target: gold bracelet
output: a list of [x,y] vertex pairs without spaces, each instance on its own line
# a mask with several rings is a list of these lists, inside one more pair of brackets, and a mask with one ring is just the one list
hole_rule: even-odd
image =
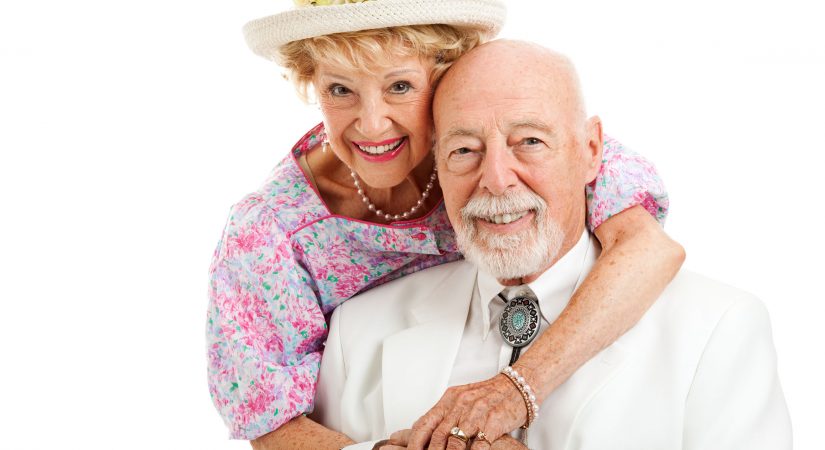
[[534,393],[523,377],[519,375],[517,371],[510,366],[507,366],[499,372],[507,377],[519,391],[523,398],[527,411],[527,419],[524,425],[521,426],[522,429],[526,429],[538,418],[539,408]]

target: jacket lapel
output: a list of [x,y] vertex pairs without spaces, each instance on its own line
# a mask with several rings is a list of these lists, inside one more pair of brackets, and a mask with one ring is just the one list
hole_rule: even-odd
[[[541,426],[530,428],[530,440],[534,442],[547,443],[549,449],[565,449],[570,445],[579,419],[584,416],[583,412],[602,389],[606,386],[621,367],[628,355],[626,346],[617,341],[603,350],[577,370],[573,375],[546,398],[540,412]],[[600,254],[600,248],[592,236],[575,289],[579,288]],[[558,310],[550,312],[554,321],[564,307]]]
[[587,416],[584,412],[598,396],[599,392],[608,385],[613,377],[620,369],[627,355],[625,349],[619,344],[614,344],[601,352],[575,372],[571,378],[561,385],[545,399],[540,411],[540,423],[530,428],[529,438],[531,443],[542,443],[530,446],[553,449],[579,448],[570,446],[576,441],[576,429],[580,424],[582,418]]
[[384,339],[382,356],[383,394],[386,432],[390,432],[411,427],[415,421],[437,402],[446,389],[463,333],[476,280],[476,270],[473,265],[464,261],[448,264],[429,286],[415,286],[417,299],[412,301],[408,315],[409,327]]

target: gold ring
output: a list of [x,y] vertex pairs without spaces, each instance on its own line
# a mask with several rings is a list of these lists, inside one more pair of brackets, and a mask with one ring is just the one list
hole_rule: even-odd
[[469,440],[469,438],[457,425],[450,430],[450,435],[459,439],[466,444]]
[[486,434],[482,431],[479,431],[476,436],[475,439],[478,440],[488,443],[490,445],[492,445],[492,443],[488,438]]

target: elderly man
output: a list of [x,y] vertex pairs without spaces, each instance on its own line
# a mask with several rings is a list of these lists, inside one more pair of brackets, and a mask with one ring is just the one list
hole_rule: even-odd
[[[585,186],[595,178],[601,159],[602,139],[600,119],[586,117],[575,71],[565,58],[532,44],[498,40],[482,46],[462,58],[444,78],[433,101],[437,135],[436,157],[447,210],[466,260],[432,268],[373,289],[338,308],[334,313],[319,380],[316,417],[324,424],[361,441],[384,438],[392,431],[410,427],[451,386],[488,379],[505,367],[531,333],[551,326],[600,253],[597,243],[585,229]],[[748,294],[683,270],[637,325],[576,372],[544,400],[538,416],[528,412],[530,424],[526,445],[538,449],[790,449],[790,423],[776,371],[775,355],[767,313],[759,301]],[[449,447],[463,447],[465,434],[474,448],[491,448],[478,434],[488,425],[468,411],[455,422],[462,434],[448,438]],[[513,389],[523,390],[529,380],[513,380]],[[506,436],[500,441],[508,446],[523,445]],[[525,394],[525,411],[533,403]]]

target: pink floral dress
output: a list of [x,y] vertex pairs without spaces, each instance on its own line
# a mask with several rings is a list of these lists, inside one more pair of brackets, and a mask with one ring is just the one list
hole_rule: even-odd
[[[316,145],[324,133],[322,125],[318,125],[303,137],[257,192],[251,193],[233,207],[211,265],[207,329],[209,390],[213,401],[230,430],[232,439],[253,439],[270,432],[296,416],[311,411],[323,347],[328,332],[326,319],[333,309],[357,293],[413,272],[460,258],[443,203],[421,219],[384,225],[361,221],[332,214],[309,183],[295,159]],[[639,203],[660,221],[664,220],[669,203],[662,183],[651,164],[608,137],[604,149],[604,163],[599,176],[587,190],[589,224],[592,230],[612,215]]]

